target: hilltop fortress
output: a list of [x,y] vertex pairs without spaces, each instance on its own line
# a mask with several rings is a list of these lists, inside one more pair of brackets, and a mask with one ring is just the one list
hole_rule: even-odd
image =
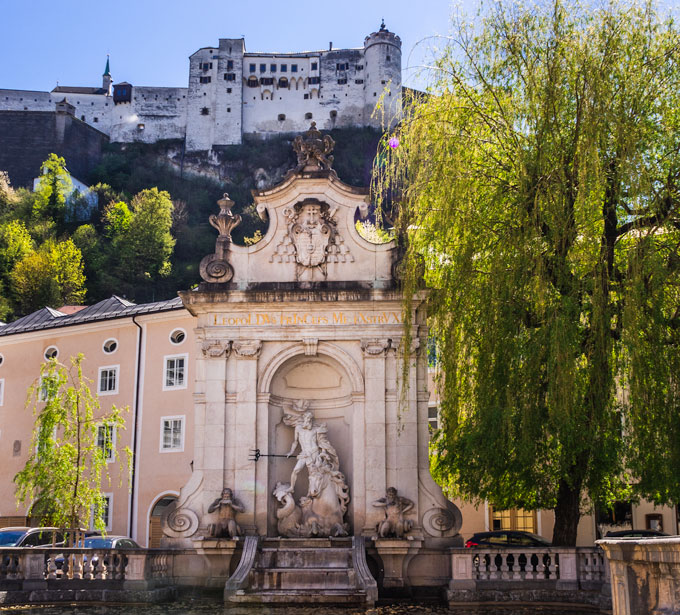
[[[307,129],[312,120],[322,129],[356,126],[379,126],[393,124],[401,110],[401,42],[399,37],[388,30],[383,22],[379,30],[366,37],[362,48],[329,50],[292,53],[246,53],[244,38],[220,38],[217,46],[201,48],[190,56],[188,88],[138,86],[125,82],[113,83],[107,60],[101,87],[56,86],[51,92],[0,89],[0,111],[56,111],[71,114],[107,135],[112,142],[154,142],[164,139],[185,139],[187,151],[209,150],[214,146],[240,144],[244,134],[268,135],[298,132]],[[376,112],[376,104],[382,100],[383,108]]]

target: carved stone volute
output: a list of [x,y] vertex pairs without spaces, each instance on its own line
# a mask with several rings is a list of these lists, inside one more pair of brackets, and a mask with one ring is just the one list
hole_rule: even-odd
[[209,221],[212,226],[217,229],[219,233],[216,243],[215,253],[203,258],[199,267],[200,275],[206,282],[217,283],[226,283],[232,279],[234,271],[229,262],[229,251],[231,243],[231,231],[241,223],[241,215],[231,213],[231,208],[235,203],[229,199],[228,193],[224,193],[223,198],[217,201],[220,208],[220,213],[211,215]]

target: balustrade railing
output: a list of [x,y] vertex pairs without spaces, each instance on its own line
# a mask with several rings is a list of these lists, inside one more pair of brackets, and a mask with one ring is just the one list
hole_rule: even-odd
[[591,586],[607,581],[605,557],[602,550],[596,547],[562,548],[555,547],[537,548],[511,547],[513,548],[459,548],[451,549],[452,579],[452,587],[469,588],[496,582],[507,582],[520,584],[529,582],[560,585],[564,587],[587,584]]
[[124,550],[69,548],[0,548],[0,591],[7,583],[14,585],[26,581],[45,581],[51,584],[75,581],[81,582],[96,581],[102,582],[151,581],[156,585],[169,581],[169,554],[163,551],[148,551],[144,549]]

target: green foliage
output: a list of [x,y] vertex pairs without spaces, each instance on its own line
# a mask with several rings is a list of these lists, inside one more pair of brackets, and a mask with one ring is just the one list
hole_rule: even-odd
[[35,193],[34,209],[33,213],[36,219],[48,219],[54,221],[59,229],[63,228],[66,217],[66,201],[72,190],[72,183],[69,175],[66,170],[64,158],[52,153],[42,165],[40,181]]
[[368,220],[363,221],[361,220],[357,220],[355,227],[360,236],[371,243],[378,244],[386,243],[392,240],[391,234],[387,231]]
[[18,220],[14,220],[0,225],[0,278],[5,285],[9,280],[9,275],[18,262],[22,260],[34,250],[33,241],[24,223]]
[[127,204],[122,201],[117,202],[111,202],[106,208],[102,217],[104,228],[104,232],[108,238],[122,237],[129,229],[133,216]]
[[35,251],[28,254],[18,262],[11,272],[10,278],[17,305],[24,313],[29,313],[47,305],[58,307],[64,304],[79,304],[85,297],[82,255],[72,240],[70,239],[60,242],[49,240],[44,243]]
[[[82,373],[83,355],[71,358],[69,366],[62,365],[54,359],[42,365],[40,379],[29,390],[27,407],[32,405],[35,419],[30,456],[24,468],[15,477],[17,501],[26,504],[37,500],[41,503],[31,511],[42,525],[51,525],[64,528],[88,528],[92,512],[96,529],[104,531],[102,485],[111,481],[107,467],[107,451],[116,461],[120,461],[120,453],[111,437],[103,449],[98,444],[98,431],[100,426],[106,426],[108,435],[125,428],[123,412],[128,410],[114,407],[102,414],[98,398],[90,390],[91,383]],[[126,448],[128,475],[132,452]]]
[[574,1],[555,0],[549,5],[494,5],[475,27],[461,24],[436,63],[430,97],[410,101],[391,147],[384,139],[375,192],[401,202],[400,233],[407,238],[405,288],[409,297],[418,289],[417,265],[424,258],[427,282],[433,289],[430,299],[431,323],[444,376],[441,383],[442,423],[434,449],[433,469],[439,481],[466,498],[489,501],[495,508],[556,509],[554,544],[573,544],[584,500],[605,504],[631,492],[659,503],[679,503],[680,489],[675,470],[680,466],[680,389],[676,383],[680,362],[679,313],[680,253],[680,34],[674,22],[660,18],[652,6],[609,5],[597,8]]

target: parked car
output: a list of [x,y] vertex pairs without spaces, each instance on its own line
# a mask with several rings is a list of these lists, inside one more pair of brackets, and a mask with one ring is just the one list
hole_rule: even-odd
[[0,529],[0,547],[41,547],[64,546],[65,540],[65,533],[57,528],[51,527],[40,527],[36,528],[26,527],[9,527]]
[[511,547],[515,546],[544,548],[552,546],[550,542],[540,536],[532,533],[521,531],[502,530],[498,531],[480,532],[473,535],[465,544],[465,548],[484,547]]
[[650,538],[666,537],[670,535],[658,530],[642,529],[632,530],[634,529],[626,529],[628,530],[610,531],[606,532],[605,538],[639,538],[641,539]]
[[[123,550],[128,549],[136,549],[141,548],[135,541],[128,537],[124,536],[107,536],[93,535],[84,539],[82,547],[88,549],[119,549]],[[58,555],[55,559],[55,565],[58,570],[62,570],[64,565],[64,555]],[[96,554],[92,556],[91,562],[93,566],[97,566],[100,557]],[[104,566],[108,566],[109,562],[106,557],[103,561]],[[88,555],[83,556],[83,562],[88,561]],[[114,557],[118,557],[116,554]]]

